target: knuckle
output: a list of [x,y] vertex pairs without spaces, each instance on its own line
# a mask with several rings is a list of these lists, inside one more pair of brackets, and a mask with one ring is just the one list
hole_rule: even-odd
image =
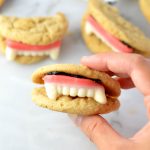
[[103,124],[104,124],[103,121],[98,120],[100,119],[95,119],[95,120],[86,126],[85,129],[88,136],[91,141],[94,142],[96,137],[97,133],[101,131],[98,130],[102,130]]

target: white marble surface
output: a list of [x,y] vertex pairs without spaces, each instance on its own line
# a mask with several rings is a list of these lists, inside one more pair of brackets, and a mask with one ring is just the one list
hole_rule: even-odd
[[[79,63],[80,57],[84,55],[90,55],[81,38],[80,31],[80,21],[86,6],[86,0],[6,0],[5,5],[1,8],[0,13],[7,15],[24,16],[41,16],[53,14],[58,11],[63,11],[69,19],[70,26],[69,30],[71,34],[65,38],[59,61],[46,60],[40,63],[28,66],[7,62],[3,56],[0,56],[0,132],[0,150],[59,150],[63,149],[68,150],[95,150],[96,148],[75,126],[70,120],[66,114],[54,112],[35,106],[31,101],[31,91],[33,86],[30,80],[30,76],[33,71],[40,66],[55,63]],[[127,137],[132,136],[137,131],[146,123],[147,119],[143,101],[143,96],[135,89],[132,90],[124,91],[123,90],[120,98],[121,104],[119,111],[104,116],[113,126],[113,127],[123,135]],[[122,14],[131,21],[141,27],[146,34],[150,36],[150,29],[139,10],[136,0],[121,0],[117,5],[121,8]]]

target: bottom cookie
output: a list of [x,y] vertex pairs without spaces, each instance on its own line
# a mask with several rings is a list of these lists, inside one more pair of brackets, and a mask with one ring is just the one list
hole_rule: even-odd
[[47,57],[43,56],[17,56],[15,60],[17,62],[21,64],[30,64],[38,62],[43,60]]
[[76,97],[74,98],[66,96],[61,96],[57,99],[59,100],[52,100],[47,97],[46,92],[44,88],[37,88],[33,90],[32,94],[32,98],[33,102],[34,102],[39,106],[50,109],[51,110],[68,113],[73,114],[84,115],[88,115],[103,114],[108,113],[114,111],[118,109],[120,105],[119,101],[115,99],[115,100],[110,98],[106,99],[109,101],[105,104],[100,104],[95,101],[91,98],[82,98]]

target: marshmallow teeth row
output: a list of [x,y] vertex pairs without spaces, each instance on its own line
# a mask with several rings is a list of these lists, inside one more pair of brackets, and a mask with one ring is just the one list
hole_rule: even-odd
[[51,100],[56,100],[59,95],[62,95],[74,97],[78,96],[79,97],[85,97],[92,98],[96,101],[101,104],[106,104],[107,101],[104,88],[103,87],[99,88],[92,88],[82,87],[84,88],[74,87],[64,86],[56,84],[48,83],[46,83],[44,84],[48,98],[53,99]]
[[11,61],[14,60],[15,60],[16,56],[50,56],[52,60],[56,60],[58,58],[59,54],[59,52],[60,48],[55,48],[48,50],[40,51],[36,52],[38,51],[30,51],[26,50],[28,51],[15,50],[9,47],[7,47],[6,50],[6,56],[7,60]]

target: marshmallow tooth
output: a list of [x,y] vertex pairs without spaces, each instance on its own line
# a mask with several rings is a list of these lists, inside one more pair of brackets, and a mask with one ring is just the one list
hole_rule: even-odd
[[102,104],[106,104],[107,100],[104,89],[96,89],[95,92],[94,98],[98,103]]
[[94,89],[88,89],[87,92],[87,97],[94,97]]
[[6,47],[6,59],[10,61],[14,60],[16,57],[16,52],[12,49],[10,47]]
[[65,86],[64,86],[62,90],[62,94],[68,96],[70,93],[70,88]]
[[86,95],[86,89],[84,88],[80,88],[78,91],[78,96],[81,97],[85,97]]
[[30,56],[31,54],[31,52],[22,52],[22,55],[26,56]]
[[45,84],[46,91],[47,95],[50,99],[55,100],[57,99],[57,88],[55,84]]
[[59,54],[59,47],[58,49],[54,49],[49,52],[49,54],[52,60],[56,60],[58,58]]
[[31,52],[31,56],[36,56],[36,53],[35,52]]
[[73,97],[77,96],[78,92],[77,88],[73,87],[71,87],[70,90],[70,96],[74,96]]
[[89,35],[91,35],[93,32],[90,24],[87,22],[85,28],[86,33]]
[[58,94],[62,94],[62,86],[59,86],[58,84],[57,89]]

